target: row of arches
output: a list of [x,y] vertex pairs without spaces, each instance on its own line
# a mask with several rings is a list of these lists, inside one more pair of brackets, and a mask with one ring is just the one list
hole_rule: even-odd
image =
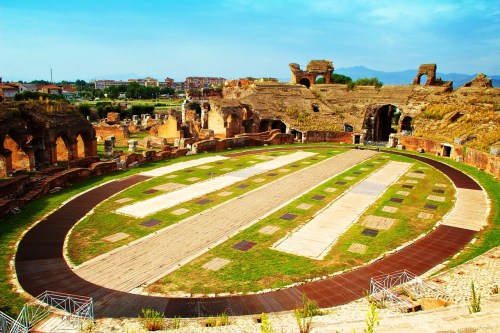
[[97,142],[94,129],[89,122],[78,116],[68,116],[67,119],[41,121],[27,117],[23,119],[10,119],[0,126],[0,177],[5,177],[20,171],[39,171],[52,166],[67,166],[72,162],[90,157],[95,158],[97,154]]

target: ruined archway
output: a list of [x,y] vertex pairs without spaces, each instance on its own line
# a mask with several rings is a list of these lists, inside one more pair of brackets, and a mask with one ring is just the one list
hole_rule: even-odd
[[412,131],[413,131],[412,126],[412,122],[413,118],[410,116],[402,116],[399,125],[399,132],[404,134],[411,135]]
[[388,141],[390,133],[396,133],[396,129],[393,126],[394,119],[394,115],[397,111],[397,107],[390,104],[384,105],[377,105],[369,106],[365,114],[365,117],[363,123],[363,129],[366,130],[366,136],[364,140],[374,142],[384,142]]
[[5,136],[4,140],[2,144],[2,150],[5,151],[6,155],[10,155],[10,158],[5,158],[5,169],[13,171],[20,170],[26,170],[28,171],[32,169],[31,161],[29,153],[26,149],[23,144],[23,139],[14,132],[10,130]]
[[58,136],[56,140],[55,141],[55,159],[56,163],[62,162],[66,162],[70,160],[70,147],[69,143],[67,139],[63,138],[63,136]]
[[420,85],[421,80],[423,76],[426,76],[425,85],[434,85],[436,81],[436,75],[437,65],[435,64],[421,64],[419,68],[416,76],[413,81],[414,86],[415,85]]
[[81,131],[83,132],[79,132],[76,138],[76,148],[77,150],[75,156],[79,158],[88,157],[94,156],[93,147],[93,141],[91,133],[85,132],[87,131]]
[[307,78],[302,78],[299,82],[300,84],[306,86],[304,87],[310,88],[311,84],[310,80]]
[[77,143],[77,156],[78,158],[82,158],[85,157],[85,144],[81,135],[78,135],[76,139]]
[[280,120],[276,120],[272,122],[271,129],[279,129],[281,133],[286,133],[286,129],[287,127],[285,123],[284,123]]
[[354,131],[354,127],[351,125],[347,123],[345,123],[344,126],[344,131],[347,132],[352,132]]

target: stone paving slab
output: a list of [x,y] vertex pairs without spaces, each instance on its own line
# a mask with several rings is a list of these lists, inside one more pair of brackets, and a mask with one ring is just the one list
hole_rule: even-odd
[[428,197],[427,195],[427,200],[435,201],[440,202],[445,202],[445,200],[446,198],[442,196],[430,195]]
[[418,218],[423,219],[429,219],[433,217],[433,214],[425,212],[420,212],[417,216]]
[[131,198],[124,198],[117,200],[114,202],[119,203],[123,203],[128,202],[134,200]]
[[433,184],[437,187],[439,187],[444,188],[448,186],[446,184],[438,183]]
[[254,182],[259,183],[265,182],[267,180],[264,178],[257,178],[253,180]]
[[407,177],[421,179],[425,178],[425,174],[422,173],[410,172],[408,174],[407,172]]
[[[151,283],[184,265],[205,252],[220,242],[248,227],[294,199],[300,197],[328,179],[336,176],[341,172],[373,156],[377,153],[369,150],[350,150],[343,154],[337,155],[274,181],[241,196],[236,200],[232,200],[211,208],[209,213],[203,212],[192,216],[175,224],[130,243],[125,246],[95,258],[77,267],[73,272],[92,283],[116,290],[129,291],[146,283]],[[291,154],[282,157],[290,158]],[[276,159],[270,162],[276,163]]]
[[359,216],[393,183],[397,181],[409,168],[412,164],[410,163],[391,161],[375,172],[338,198],[333,203],[312,219],[307,224],[276,242],[272,247],[277,250],[318,260],[323,259],[339,237],[354,223],[358,220]]
[[228,159],[228,158],[220,155],[218,156],[213,156],[196,159],[188,161],[182,162],[177,163],[147,171],[139,173],[139,175],[154,177],[165,175],[169,173],[175,172],[181,170],[205,164]]
[[277,171],[284,173],[291,171],[290,170],[292,169],[282,168]]
[[216,195],[223,197],[229,196],[234,192],[224,191],[219,193]]
[[363,244],[356,243],[352,243],[354,244],[351,244],[347,251],[354,253],[364,254],[366,252],[367,246]]
[[[281,156],[269,161],[263,162],[259,164],[236,171],[185,187],[181,189],[157,196],[154,198],[138,202],[134,204],[122,207],[116,210],[117,213],[129,215],[136,217],[143,217],[156,212],[172,207],[176,205],[213,192],[217,191],[234,184],[261,173],[269,171],[314,155],[314,153],[300,151],[287,155]],[[187,180],[194,181],[194,177]]]
[[338,188],[334,188],[328,187],[329,188],[325,188],[324,191],[330,193],[332,193],[338,190]]
[[342,179],[349,180],[349,181],[352,180],[357,179],[355,178],[357,177],[347,176]]
[[405,181],[406,183],[411,184],[418,184],[418,181],[413,179],[409,179]]
[[397,220],[393,218],[383,217],[382,216],[368,215],[364,220],[360,222],[361,225],[366,227],[371,228],[383,230],[387,230],[391,228],[392,226]]
[[204,169],[204,170],[213,168],[215,166],[211,165],[203,165],[196,167],[199,169]]
[[312,207],[312,205],[311,204],[303,203],[299,205],[296,208],[304,210],[306,210]]
[[279,227],[275,226],[274,226],[268,225],[270,226],[266,226],[260,229],[259,232],[260,233],[268,235],[270,235],[274,233],[280,229]]
[[187,186],[186,185],[178,183],[167,183],[160,185],[159,185],[152,188],[161,191],[169,191],[176,190],[185,186]]
[[219,169],[222,171],[230,171],[234,169],[227,167]]
[[112,243],[115,242],[122,240],[129,237],[129,234],[121,232],[114,234],[103,238],[103,240],[107,241]]
[[171,214],[177,215],[181,215],[186,213],[189,212],[189,209],[184,208],[180,208],[171,212],[173,213]]
[[408,196],[410,192],[406,191],[397,191],[396,194],[404,196]]
[[384,206],[382,209],[383,212],[392,213],[393,213],[397,212],[398,208],[399,207],[389,206]]
[[220,269],[229,263],[230,263],[230,261],[226,259],[217,257],[218,258],[215,258],[203,265],[202,267],[208,270],[216,271]]
[[194,182],[199,180],[202,178],[196,177],[189,177],[191,178],[187,178],[186,180],[192,182]]
[[169,175],[166,176],[164,177],[170,179],[178,177],[178,175],[174,174]]

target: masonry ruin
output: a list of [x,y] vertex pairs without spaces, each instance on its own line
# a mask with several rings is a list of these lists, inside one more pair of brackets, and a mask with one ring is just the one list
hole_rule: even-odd
[[[98,161],[96,150],[96,138],[95,131],[91,124],[67,105],[47,105],[39,103],[19,103],[15,105],[6,103],[0,108],[5,117],[0,124],[0,140],[1,144],[0,151],[0,176],[5,177],[17,171],[35,171],[60,165],[89,165],[94,162]],[[51,109],[56,107],[67,108],[59,113],[44,112],[44,109]],[[16,114],[7,115],[13,106],[20,111]]]
[[329,60],[311,60],[308,64],[305,71],[301,70],[299,64],[293,63],[289,64],[289,67],[292,73],[292,78],[291,82],[294,84],[300,84],[306,86],[308,89],[311,85],[315,84],[318,77],[323,77],[326,84],[329,84],[331,81],[331,75],[334,69],[333,62]]

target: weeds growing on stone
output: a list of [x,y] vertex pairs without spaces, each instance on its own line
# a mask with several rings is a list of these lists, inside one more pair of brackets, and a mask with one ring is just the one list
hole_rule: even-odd
[[307,298],[306,294],[303,294],[302,299],[302,305],[295,309],[295,316],[299,329],[300,333],[306,333],[310,332],[312,323],[313,316],[318,315],[322,315],[323,313],[318,307],[317,303]]
[[261,318],[261,332],[264,333],[273,333],[275,332],[269,319],[265,313],[262,313]]
[[368,328],[364,329],[364,333],[373,333],[375,330],[375,326],[379,325],[379,321],[380,321],[378,313],[376,304],[374,302],[370,302],[370,307],[368,312],[366,316],[365,322]]
[[142,309],[142,316],[143,317],[139,316],[141,323],[146,330],[151,331],[156,331],[161,330],[165,327],[166,319],[163,313],[153,309]]
[[481,302],[481,295],[476,293],[474,282],[472,280],[471,285],[471,291],[472,293],[471,304],[469,307],[469,313],[477,313],[481,311],[480,300]]

